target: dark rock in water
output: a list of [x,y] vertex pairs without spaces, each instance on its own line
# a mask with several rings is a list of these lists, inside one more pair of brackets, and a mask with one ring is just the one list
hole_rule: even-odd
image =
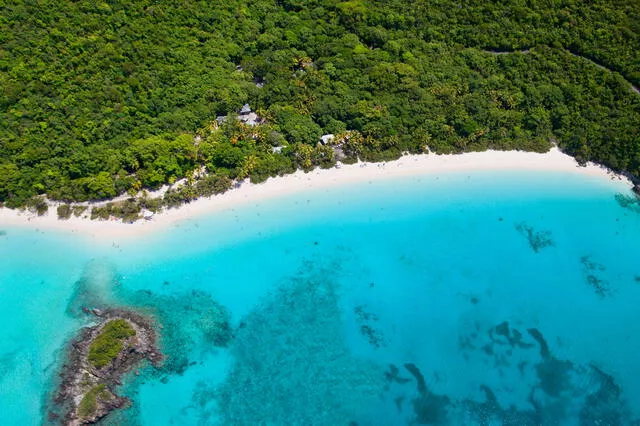
[[354,308],[354,312],[359,320],[366,321],[378,321],[379,319],[377,315],[366,311],[364,305],[359,305]]
[[640,184],[636,184],[635,186],[634,184],[633,191],[636,195],[636,196],[640,197]]
[[[125,359],[132,360],[131,370],[131,384],[137,387],[143,377],[160,381],[163,376],[168,377],[174,374],[181,374],[189,368],[193,367],[194,348],[201,346],[210,348],[227,346],[236,333],[235,326],[231,324],[229,312],[206,292],[193,291],[165,294],[141,290],[132,292],[126,285],[118,285],[119,274],[115,267],[108,262],[93,261],[88,263],[81,277],[75,284],[73,293],[68,303],[67,312],[75,318],[95,322],[106,323],[112,316],[115,307],[124,307],[120,311],[136,315],[148,321],[150,326],[163,337],[158,343],[164,353],[170,354],[165,360],[158,351],[147,354],[146,359],[152,364],[162,363],[161,368],[146,368],[140,378],[135,378],[134,370],[144,367],[136,365],[141,361],[139,350],[127,354]],[[112,398],[114,388],[123,379],[117,375],[103,389],[97,388],[85,404],[91,407],[95,398],[97,405],[118,402]],[[47,398],[51,401],[52,411],[62,419],[75,407],[67,397],[58,405],[53,395]],[[126,419],[130,418],[132,410],[138,410],[134,405],[130,411],[112,412],[105,421],[115,424],[127,424]],[[75,350],[70,346],[66,367],[72,367]],[[51,388],[62,389],[55,382]],[[92,388],[87,387],[81,390],[88,393]],[[76,400],[76,404],[83,398],[82,393]],[[74,341],[81,341],[80,334]],[[136,337],[142,334],[136,331]],[[123,403],[128,400],[118,400]]]
[[[500,345],[509,345],[513,348],[521,348],[526,349],[533,348],[535,344],[527,343],[522,341],[522,333],[516,329],[511,329],[508,322],[504,322],[499,324],[489,331],[489,336],[493,343]],[[504,337],[506,340],[506,342],[501,339],[496,338],[495,336]]]
[[540,408],[533,398],[529,401],[535,410],[517,410],[513,405],[508,409],[503,409],[500,405],[494,391],[486,385],[481,385],[480,388],[485,395],[485,401],[481,403],[468,399],[462,401],[462,405],[468,413],[472,414],[479,425],[486,425],[499,424],[505,426],[538,426],[545,424],[540,413]]
[[413,406],[416,417],[416,423],[420,424],[437,425],[444,425],[448,424],[447,418],[448,416],[448,408],[450,401],[447,396],[432,394],[434,393],[427,393],[413,400]]
[[372,327],[368,325],[361,325],[360,330],[361,334],[366,337],[370,345],[371,345],[375,348],[379,348],[384,345],[384,341],[382,336],[377,330]]
[[586,280],[590,287],[592,287],[595,292],[598,296],[602,298],[606,297],[609,293],[608,283],[605,281],[592,274],[588,274],[586,277]]
[[359,327],[360,332],[374,348],[379,348],[386,345],[383,333],[377,329],[372,324],[373,322],[377,322],[379,319],[377,315],[366,311],[364,305],[359,305],[354,308],[354,312],[356,316],[356,321]]
[[616,194],[614,197],[617,203],[622,207],[635,213],[640,213],[640,195],[638,192],[638,186],[635,186],[633,195],[628,195],[620,193]]
[[167,294],[155,293],[145,290],[131,292],[126,286],[118,286],[118,272],[113,265],[104,262],[92,261],[86,266],[81,278],[76,282],[73,296],[69,301],[67,312],[74,317],[86,319],[87,309],[81,308],[108,310],[114,307],[122,306],[153,318],[157,321],[156,327],[162,334],[163,351],[171,354],[163,365],[163,371],[180,374],[189,368],[190,354],[193,348],[199,345],[219,347],[227,346],[236,331],[230,322],[230,316],[227,310],[213,299],[210,294],[200,291],[178,292]]
[[509,323],[505,321],[505,322],[502,323],[495,326],[495,333],[500,336],[504,336],[508,341],[510,337]]
[[567,360],[560,360],[552,356],[548,345],[544,337],[540,331],[535,328],[531,328],[526,331],[537,341],[540,347],[540,355],[543,361],[535,365],[535,370],[538,377],[540,389],[548,395],[555,398],[559,397],[563,391],[570,389],[571,385],[571,379],[570,374],[574,369],[573,363]]
[[[537,361],[512,359],[514,373],[522,375],[522,384],[528,388],[528,398],[517,405],[500,406],[506,392],[511,392],[511,388],[503,386],[492,388],[486,385],[479,386],[485,398],[456,399],[452,396],[434,394],[420,369],[414,364],[407,363],[403,366],[416,379],[418,396],[410,400],[411,405],[403,406],[412,408],[416,415],[409,424],[416,425],[420,424],[433,425],[463,424],[525,426],[557,425],[574,422],[581,426],[605,425],[610,426],[640,426],[631,416],[630,403],[623,397],[624,393],[612,377],[594,366],[588,367],[574,364],[571,360],[557,359],[541,331],[535,328],[529,328],[526,333],[520,333],[505,321],[488,329],[490,342],[480,346],[481,350],[495,358],[496,363],[504,364],[509,355],[520,355],[519,351],[527,349],[533,343],[528,343],[532,338],[536,343],[532,347],[539,347],[540,359],[533,350],[527,354]],[[397,375],[397,367],[391,366],[387,378]],[[537,380],[530,381],[530,373],[534,373]],[[398,409],[402,408],[400,402],[396,402]],[[579,412],[579,423],[575,422]]]
[[591,287],[597,295],[603,298],[611,294],[612,292],[608,281],[600,277],[600,274],[606,270],[605,266],[594,261],[593,261],[591,256],[582,256],[580,260],[587,284]]
[[438,395],[430,391],[427,386],[423,375],[417,366],[412,363],[405,363],[405,368],[413,375],[417,382],[417,388],[419,396],[412,401],[414,412],[416,416],[415,422],[418,424],[441,425],[448,424],[448,408],[450,404],[450,398],[444,395]]
[[559,397],[562,392],[570,388],[570,374],[573,369],[573,363],[566,360],[559,360],[550,356],[550,358],[536,365],[535,367],[538,378],[540,382],[540,388],[548,395],[552,397]]
[[52,402],[52,408],[49,412],[49,418],[58,419],[62,425],[79,425],[96,423],[114,410],[128,406],[130,402],[128,398],[117,396],[114,389],[121,384],[121,378],[146,358],[153,366],[159,366],[163,358],[156,345],[157,338],[152,320],[130,311],[118,309],[100,311],[100,324],[82,329],[76,338],[69,342],[67,360],[60,375],[60,384]]
[[393,364],[390,364],[389,367],[389,371],[388,371],[384,373],[385,379],[388,383],[394,382],[396,378],[397,378],[399,374],[399,370],[398,367]]
[[482,347],[483,352],[490,356],[495,355],[494,348],[493,350],[493,345],[488,343]]
[[516,225],[516,230],[524,236],[526,237],[531,247],[536,253],[540,252],[544,248],[554,246],[555,244],[551,238],[551,231],[535,231],[533,227],[530,226],[525,223],[520,223]]
[[402,377],[400,377],[398,367],[393,364],[389,364],[389,371],[385,372],[384,375],[387,382],[389,383],[396,382],[394,383],[404,384],[410,382],[410,379]]
[[548,345],[541,332],[535,328],[531,328],[526,331],[531,335],[533,339],[537,341],[540,347],[540,354],[543,359],[547,359],[551,357]]
[[621,400],[621,390],[615,381],[613,377],[605,373],[594,365],[591,365],[592,373],[599,382],[599,389],[594,393],[589,395],[585,398],[585,402],[579,414],[580,426],[595,425],[619,425],[628,424],[625,418],[628,417],[626,404]]
[[425,379],[418,367],[412,363],[406,363],[404,366],[415,378],[417,382],[417,389],[420,394],[423,394],[427,392],[427,388]]

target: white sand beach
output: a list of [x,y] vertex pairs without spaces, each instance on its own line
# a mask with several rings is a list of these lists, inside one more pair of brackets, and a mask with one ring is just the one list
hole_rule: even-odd
[[517,151],[490,151],[448,155],[406,155],[397,160],[383,163],[362,163],[343,165],[325,170],[317,169],[308,173],[301,171],[282,177],[272,178],[261,184],[244,183],[240,187],[210,198],[203,198],[176,209],[171,209],[155,215],[149,220],[140,220],[132,224],[124,223],[116,220],[102,221],[73,217],[67,220],[58,220],[55,208],[50,208],[46,215],[38,216],[33,213],[4,208],[0,209],[0,227],[26,227],[43,230],[57,230],[80,234],[99,242],[112,241],[116,238],[135,237],[174,225],[184,220],[214,212],[233,208],[246,203],[317,189],[358,182],[397,177],[415,176],[465,171],[502,170],[557,171],[600,176],[604,179],[620,179],[631,187],[631,182],[625,178],[614,174],[601,166],[590,164],[585,167],[579,166],[573,158],[554,148],[545,154]]

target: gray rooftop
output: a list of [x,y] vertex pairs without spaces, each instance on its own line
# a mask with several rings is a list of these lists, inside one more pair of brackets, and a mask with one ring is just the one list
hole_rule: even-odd
[[330,142],[334,139],[335,139],[335,135],[333,134],[324,134],[326,135],[322,135],[321,138],[323,144],[326,144]]
[[256,113],[252,112],[245,114],[239,116],[238,118],[240,121],[252,126],[259,124],[260,119]]

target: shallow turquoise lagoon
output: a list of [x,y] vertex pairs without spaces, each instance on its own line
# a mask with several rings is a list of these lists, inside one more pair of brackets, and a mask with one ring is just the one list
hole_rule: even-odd
[[[4,228],[0,241],[0,411],[3,425],[46,424],[50,392],[66,341],[90,319],[79,313],[79,306],[130,305],[156,314],[163,326],[163,347],[169,360],[160,372],[147,367],[129,378],[119,391],[133,400],[132,408],[111,416],[104,424],[179,425],[494,425],[638,425],[640,414],[640,204],[621,205],[616,193],[630,194],[622,184],[604,179],[558,173],[472,172],[361,183],[247,205],[192,220],[153,235],[92,247],[78,235]],[[221,316],[229,323],[225,334],[217,328]]]

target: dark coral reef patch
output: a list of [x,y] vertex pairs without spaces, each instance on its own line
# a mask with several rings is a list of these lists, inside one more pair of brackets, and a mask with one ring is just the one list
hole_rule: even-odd
[[531,226],[523,222],[516,224],[515,229],[522,235],[526,237],[528,242],[530,246],[534,252],[538,253],[545,248],[554,246],[555,244],[551,237],[552,237],[551,231],[537,231]]
[[314,267],[283,283],[279,289],[265,299],[242,320],[243,327],[239,328],[230,346],[235,362],[231,371],[220,387],[212,388],[203,383],[194,401],[201,405],[203,418],[208,418],[216,411],[223,424],[299,424],[328,425],[349,424],[349,420],[358,419],[361,412],[376,403],[384,385],[382,368],[353,356],[344,342],[342,315],[338,302],[337,286],[332,277],[333,271]]
[[587,283],[599,297],[604,298],[607,296],[611,295],[612,291],[610,284],[607,280],[602,277],[603,273],[607,270],[605,266],[593,260],[591,256],[585,255],[580,258],[580,263]]

